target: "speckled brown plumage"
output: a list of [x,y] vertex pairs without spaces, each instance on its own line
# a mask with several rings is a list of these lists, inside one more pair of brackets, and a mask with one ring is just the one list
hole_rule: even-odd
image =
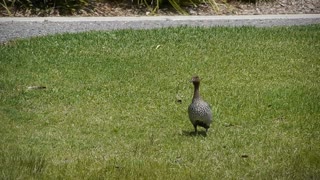
[[200,85],[200,78],[197,76],[193,76],[191,82],[193,83],[194,87],[194,93],[192,101],[193,102],[189,105],[188,110],[189,118],[194,127],[196,134],[197,132],[197,126],[199,126],[205,128],[207,132],[212,122],[212,112],[210,107],[208,103],[203,100],[202,99],[200,95],[199,89]]

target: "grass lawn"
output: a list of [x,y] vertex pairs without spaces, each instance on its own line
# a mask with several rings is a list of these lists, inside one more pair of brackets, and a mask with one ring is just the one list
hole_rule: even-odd
[[[0,179],[320,179],[320,24],[311,26],[260,28],[248,27],[226,28],[197,28],[185,27],[148,30],[124,30],[104,32],[90,32],[49,36],[13,41],[0,46],[0,117],[1,121],[0,134]],[[199,135],[192,134],[193,127],[188,118],[187,109],[192,97],[193,87],[189,80],[195,73],[203,79],[200,90],[203,98],[212,105],[214,121],[206,137],[201,127]],[[31,86],[45,86],[47,89],[27,89]]]

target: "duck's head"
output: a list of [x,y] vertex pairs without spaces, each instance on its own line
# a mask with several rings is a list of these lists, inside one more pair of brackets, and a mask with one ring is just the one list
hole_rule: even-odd
[[195,77],[194,75],[190,81],[191,82],[196,83],[200,83],[200,79],[199,76],[195,75]]

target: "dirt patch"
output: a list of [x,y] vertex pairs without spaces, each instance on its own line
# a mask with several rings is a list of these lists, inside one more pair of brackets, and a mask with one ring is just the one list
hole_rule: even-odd
[[[237,1],[232,1],[228,3],[218,2],[214,8],[211,4],[202,3],[197,5],[193,4],[183,6],[183,10],[190,15],[248,15],[271,14],[320,14],[320,0],[276,0],[272,2],[245,3],[241,3]],[[99,3],[92,3],[87,7],[81,10],[79,10],[68,16],[131,16],[150,16],[154,15],[159,16],[169,16],[182,15],[167,4],[156,12],[152,12],[152,9],[145,6],[132,5],[126,2],[114,2]],[[17,10],[11,9],[12,15],[18,17],[50,16],[62,16],[59,12],[53,9],[45,12],[37,11],[39,12],[33,12],[29,10]],[[8,12],[1,6],[0,11],[0,17],[9,16]]]

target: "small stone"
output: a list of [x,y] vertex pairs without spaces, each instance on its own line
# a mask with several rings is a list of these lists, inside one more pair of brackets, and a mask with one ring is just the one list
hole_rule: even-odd
[[191,9],[189,11],[190,16],[191,15],[197,15],[197,12]]

